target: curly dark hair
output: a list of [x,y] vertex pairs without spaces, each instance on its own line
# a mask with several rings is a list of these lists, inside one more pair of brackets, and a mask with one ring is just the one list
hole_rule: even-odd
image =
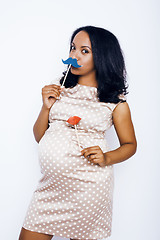
[[[120,101],[119,97],[120,93],[124,95],[128,94],[127,89],[128,88],[126,78],[127,72],[126,74],[126,69],[124,59],[120,45],[116,37],[109,31],[105,29],[99,27],[91,26],[85,26],[79,28],[74,31],[71,37],[70,44],[70,52],[71,50],[71,45],[74,38],[77,33],[81,31],[84,31],[88,33],[91,43],[94,63],[96,71],[96,78],[98,86],[97,91],[97,95],[99,98],[100,102],[104,102],[117,103]],[[76,86],[78,82],[79,75],[75,75],[69,70],[64,86],[67,88]],[[62,85],[64,77],[67,71],[63,71],[63,76],[60,80],[60,84]],[[122,102],[126,100],[121,100]]]

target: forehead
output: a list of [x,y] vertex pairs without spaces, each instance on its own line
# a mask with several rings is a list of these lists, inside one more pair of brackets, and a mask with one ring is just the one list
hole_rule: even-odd
[[75,36],[73,40],[74,43],[78,45],[83,45],[90,46],[91,48],[91,44],[88,33],[84,31],[79,31],[81,32],[78,32]]

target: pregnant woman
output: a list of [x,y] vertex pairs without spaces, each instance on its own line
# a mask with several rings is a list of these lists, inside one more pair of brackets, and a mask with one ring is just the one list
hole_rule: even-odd
[[[82,66],[78,68],[71,66],[64,84],[65,88],[61,88],[66,72],[58,79],[42,88],[42,94],[43,104],[39,115],[33,127],[34,135],[38,145],[39,160],[42,176],[38,183],[28,208],[20,234],[19,240],[51,240],[53,236],[68,238],[72,240],[79,239],[96,240],[111,237],[114,178],[113,170],[114,164],[127,160],[136,152],[137,144],[129,106],[126,100],[127,89],[126,82],[126,73],[124,60],[118,40],[112,33],[102,28],[91,26],[85,26],[75,30],[71,36],[69,57],[77,59],[77,63]],[[111,151],[108,143],[105,138],[105,131],[110,128],[113,123],[119,140],[120,146],[116,149]],[[67,121],[71,116],[77,116],[81,118],[77,126],[78,137],[82,150],[80,151],[74,126],[70,125]]]

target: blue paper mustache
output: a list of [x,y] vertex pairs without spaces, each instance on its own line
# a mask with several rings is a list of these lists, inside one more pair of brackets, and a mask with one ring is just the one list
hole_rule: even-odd
[[70,64],[74,67],[77,68],[82,67],[82,65],[78,65],[77,61],[78,60],[74,58],[74,59],[70,57],[68,59],[64,61],[62,58],[62,62],[65,64]]

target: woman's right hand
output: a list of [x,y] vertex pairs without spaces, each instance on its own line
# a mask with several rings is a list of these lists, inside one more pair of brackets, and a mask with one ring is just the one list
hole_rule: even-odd
[[60,94],[63,89],[62,87],[61,89],[61,86],[54,84],[50,84],[52,85],[45,85],[42,89],[42,93],[43,107],[47,109],[50,109],[54,103],[55,103],[57,99],[60,95]]

